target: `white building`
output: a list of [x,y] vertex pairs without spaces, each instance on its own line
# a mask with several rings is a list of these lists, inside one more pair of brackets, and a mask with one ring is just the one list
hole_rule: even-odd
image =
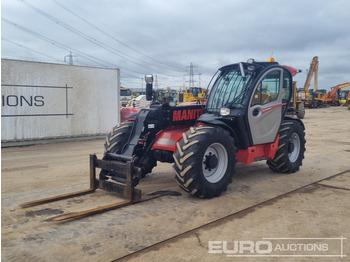
[[119,121],[119,97],[120,75],[119,69],[111,69],[47,63],[2,59],[1,72],[2,76],[1,83],[1,137],[2,145],[10,142],[37,141],[56,138],[67,138],[99,135],[108,133]]

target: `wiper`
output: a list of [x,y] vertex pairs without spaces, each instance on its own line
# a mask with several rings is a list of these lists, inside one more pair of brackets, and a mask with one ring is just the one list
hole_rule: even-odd
[[246,91],[243,92],[232,100],[232,101],[227,103],[224,105],[223,106],[223,107],[230,108],[240,100],[246,93]]

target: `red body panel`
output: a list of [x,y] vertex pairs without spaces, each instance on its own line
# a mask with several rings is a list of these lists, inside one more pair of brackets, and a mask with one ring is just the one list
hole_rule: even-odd
[[176,143],[180,141],[182,137],[182,134],[187,132],[189,130],[190,126],[177,126],[173,127],[169,127],[157,133],[154,144],[153,143],[152,150],[156,149],[165,150],[169,151],[176,152]]
[[236,154],[236,155],[238,162],[249,164],[255,161],[265,159],[273,159],[275,156],[278,148],[279,136],[277,136],[276,141],[272,143],[264,144],[248,147],[248,149],[240,149]]
[[293,67],[286,65],[282,65],[287,68],[291,71],[293,78],[297,73],[301,72],[301,71]]
[[126,116],[132,113],[137,113],[138,111],[137,109],[130,107],[123,107],[120,109],[121,121],[122,122],[128,120],[134,120],[133,118],[129,118]]
[[[275,142],[248,147],[248,149],[239,149],[236,155],[237,161],[243,163],[250,164],[255,161],[266,159],[273,159],[275,156],[278,148],[279,136],[277,136]],[[191,126],[184,126],[178,127],[169,127],[159,132],[156,137],[155,141],[152,147],[152,150],[156,149],[169,151],[176,152],[177,149],[176,144],[178,142],[182,139],[182,134],[187,132]]]

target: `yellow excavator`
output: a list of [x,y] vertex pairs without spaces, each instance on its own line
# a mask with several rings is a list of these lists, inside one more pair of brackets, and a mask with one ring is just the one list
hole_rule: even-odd
[[338,95],[340,104],[343,105],[347,105],[349,103],[350,97],[350,90],[339,90]]
[[350,109],[350,89],[347,95],[346,100],[346,101],[343,105],[347,106],[349,111]]
[[[310,93],[309,89],[313,75],[314,77],[314,86],[313,91],[314,93],[317,89],[318,81],[318,58],[316,55],[312,60],[304,86],[304,87],[299,89],[297,86],[297,82],[293,80],[293,94],[292,105],[295,109],[294,113],[299,119],[303,119],[305,115],[305,106],[310,107],[308,108],[316,107],[320,107],[314,102],[313,97]],[[298,70],[299,73],[302,70]]]
[[207,89],[206,89],[199,87],[189,87],[191,88],[186,88],[185,92],[181,90],[181,87],[177,94],[178,104],[184,103],[187,102],[194,102],[203,103],[206,101],[207,93]]
[[[305,107],[314,108],[322,107],[323,105],[323,98],[322,100],[323,93],[318,91],[318,66],[319,62],[318,60],[318,56],[313,57],[313,58],[309,68],[307,77],[303,88],[299,90],[297,90],[297,103],[299,103],[303,102]],[[310,86],[311,82],[313,76],[314,78],[314,84],[312,92],[310,92]]]
[[350,89],[347,93],[347,95],[345,99],[345,102],[341,105],[343,106],[347,106],[348,110],[350,110]]

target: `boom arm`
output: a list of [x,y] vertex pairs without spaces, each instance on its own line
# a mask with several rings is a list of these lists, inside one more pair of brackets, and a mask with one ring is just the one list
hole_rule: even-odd
[[314,85],[313,92],[315,92],[317,91],[318,83],[318,56],[314,56],[316,57],[313,57],[312,62],[311,62],[307,77],[305,82],[304,89],[308,94],[309,92],[309,88],[313,74],[314,76]]

